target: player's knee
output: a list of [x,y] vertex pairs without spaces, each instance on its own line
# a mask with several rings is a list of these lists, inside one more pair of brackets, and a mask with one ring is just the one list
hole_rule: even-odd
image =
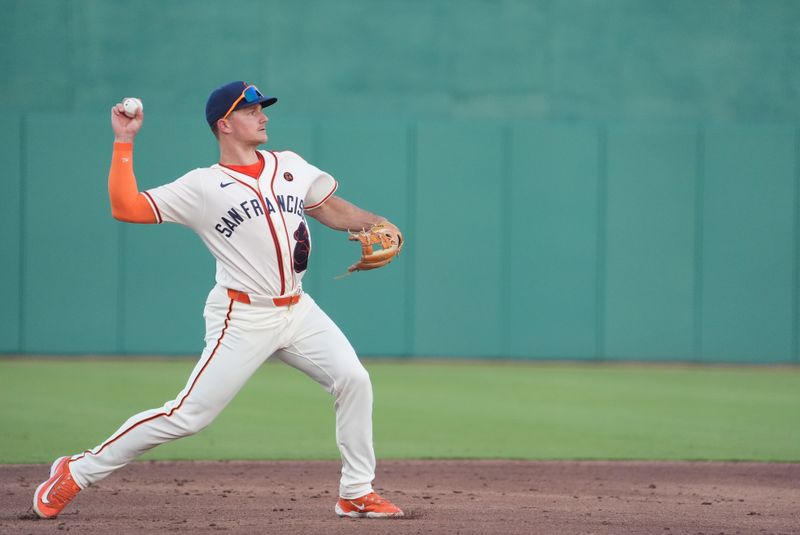
[[214,419],[213,417],[205,417],[193,420],[188,427],[189,434],[193,434],[197,433],[201,431],[210,425]]
[[187,436],[198,433],[210,425],[219,412],[208,410],[202,411],[185,411],[176,421],[184,437]]
[[339,391],[350,391],[371,390],[371,383],[369,374],[366,369],[361,367],[350,370],[340,378],[339,385]]

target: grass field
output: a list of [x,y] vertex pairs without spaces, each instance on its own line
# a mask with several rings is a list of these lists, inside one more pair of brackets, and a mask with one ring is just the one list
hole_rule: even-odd
[[[668,366],[653,365],[424,362],[373,361],[366,361],[375,389],[375,442],[378,458],[629,459],[678,459],[800,461],[800,368]],[[99,443],[135,412],[159,406],[179,393],[195,362],[188,360],[85,360],[64,358],[52,360],[0,360],[0,463],[50,462],[57,455],[77,452]],[[334,442],[334,421],[331,397],[307,377],[283,364],[270,363],[261,368],[222,415],[203,433],[153,449],[144,459],[333,459],[339,457]]]

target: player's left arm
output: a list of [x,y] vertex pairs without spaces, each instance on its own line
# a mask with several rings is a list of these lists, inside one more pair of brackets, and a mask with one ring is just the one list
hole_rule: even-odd
[[321,223],[335,230],[346,231],[358,231],[368,229],[375,225],[383,223],[392,228],[399,235],[400,233],[396,226],[386,218],[363,209],[335,195],[333,195],[322,204],[312,209],[306,210],[306,214],[317,220]]
[[362,251],[360,260],[348,268],[348,272],[376,269],[386,265],[401,251],[404,241],[402,234],[399,229],[385,218],[365,210],[339,197],[331,195],[326,201],[307,210],[305,212],[327,226],[336,230],[349,230],[348,240],[360,242]]

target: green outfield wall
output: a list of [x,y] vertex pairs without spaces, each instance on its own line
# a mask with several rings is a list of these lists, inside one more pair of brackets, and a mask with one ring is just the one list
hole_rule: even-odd
[[153,187],[216,161],[216,146],[202,115],[208,92],[225,81],[245,78],[281,100],[269,113],[270,149],[293,149],[340,180],[339,195],[394,220],[406,233],[408,247],[388,268],[335,280],[357,256],[357,246],[312,221],[313,252],[305,286],[364,354],[411,356],[612,359],[800,363],[800,65],[800,3],[785,1],[355,1],[236,2],[0,0],[0,111],[4,193],[0,198],[0,352],[32,354],[193,354],[203,349],[202,306],[214,276],[213,260],[193,233],[179,226],[130,226],[112,220],[105,186],[112,141],[107,110],[124,96],[140,96],[147,116],[134,153],[140,188]]

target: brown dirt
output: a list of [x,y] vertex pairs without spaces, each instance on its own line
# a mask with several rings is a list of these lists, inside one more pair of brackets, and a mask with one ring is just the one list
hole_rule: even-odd
[[473,534],[551,533],[576,534],[745,534],[800,533],[800,464],[631,462],[424,461],[380,461],[376,489],[406,510],[406,518],[385,520],[339,519],[333,512],[339,469],[338,462],[136,462],[84,492],[55,520],[36,520],[30,508],[33,490],[48,475],[49,465],[0,465],[0,533],[52,533],[58,531],[123,534],[148,532],[334,534],[347,533],[392,534]]

